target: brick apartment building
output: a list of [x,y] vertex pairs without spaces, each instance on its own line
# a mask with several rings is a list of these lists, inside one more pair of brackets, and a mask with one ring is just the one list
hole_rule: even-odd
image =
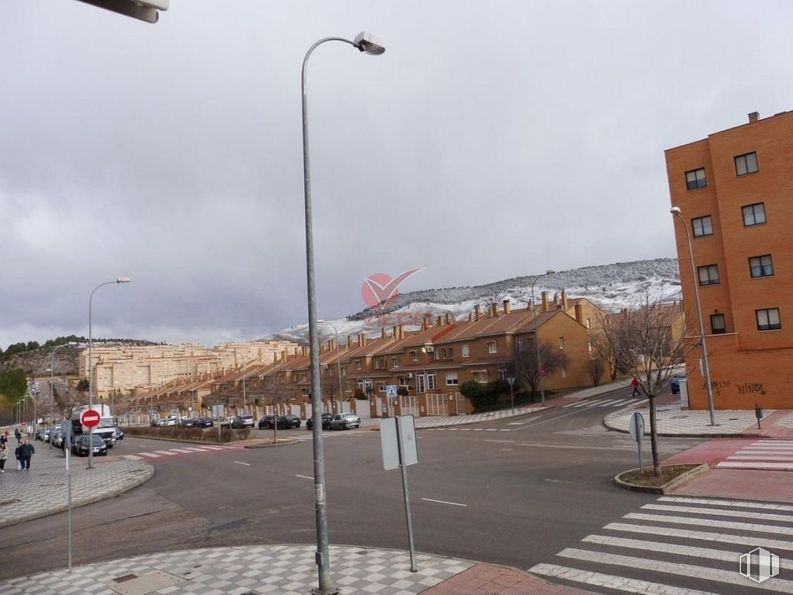
[[[762,120],[756,112],[749,115],[748,123],[709,135],[707,138],[665,151],[671,204],[678,207],[690,233],[708,349],[715,406],[720,409],[748,409],[758,405],[769,408],[793,408],[793,279],[793,234],[788,226],[793,220],[793,112],[784,112]],[[693,284],[687,241],[680,221],[675,221],[675,230],[688,332],[696,342],[698,334]],[[692,408],[707,408],[707,394],[699,363],[701,349],[690,350],[686,363]]]

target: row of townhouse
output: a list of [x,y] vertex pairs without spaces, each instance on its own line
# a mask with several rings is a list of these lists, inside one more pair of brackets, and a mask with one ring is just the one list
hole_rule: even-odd
[[[321,384],[324,398],[329,401],[349,400],[367,395],[385,395],[387,385],[396,385],[407,390],[409,395],[455,394],[466,381],[488,383],[504,378],[517,353],[534,348],[535,339],[565,354],[568,364],[543,378],[545,389],[556,390],[593,385],[589,363],[593,356],[591,340],[603,312],[586,298],[569,299],[564,290],[552,299],[543,291],[541,303],[514,310],[508,299],[484,309],[476,305],[465,321],[456,321],[449,315],[432,318],[429,314],[424,317],[418,330],[408,331],[402,323],[383,329],[379,337],[371,338],[363,334],[347,337],[342,345],[330,340],[322,343],[320,349]],[[218,403],[250,411],[261,405],[287,401],[306,402],[311,392],[309,349],[304,347],[295,353],[283,352],[276,362],[267,365],[251,364],[196,386],[184,386],[182,390],[172,390],[167,397],[144,395],[133,406],[178,406],[185,409],[193,403],[202,409]]]

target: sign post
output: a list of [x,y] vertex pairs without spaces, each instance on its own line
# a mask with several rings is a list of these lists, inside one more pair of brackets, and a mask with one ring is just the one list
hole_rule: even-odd
[[384,469],[389,470],[399,466],[401,473],[409,546],[411,572],[417,572],[412,520],[410,510],[406,466],[414,464],[418,462],[415,431],[415,423],[413,415],[404,415],[381,420],[380,430]]
[[67,566],[68,572],[71,572],[72,566],[72,521],[71,517],[72,509],[71,471],[70,464],[70,459],[72,438],[72,424],[71,419],[66,419],[63,423],[64,445],[66,460],[67,486]]
[[634,412],[629,423],[630,434],[633,440],[637,442],[640,474],[643,473],[641,443],[645,428],[645,425],[643,417],[639,412]]
[[93,469],[93,439],[92,432],[93,428],[99,424],[100,418],[100,413],[92,409],[87,409],[80,414],[80,422],[82,426],[89,428],[88,468]]
[[513,415],[514,413],[515,408],[514,401],[514,395],[513,388],[515,380],[515,376],[510,376],[506,378],[510,388],[511,404],[511,408]]
[[[386,385],[387,412],[390,416],[391,404],[392,406],[392,400],[397,398],[397,385]],[[394,416],[396,413],[394,405]]]

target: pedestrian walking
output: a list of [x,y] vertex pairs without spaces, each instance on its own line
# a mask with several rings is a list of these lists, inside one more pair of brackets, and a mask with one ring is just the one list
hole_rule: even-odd
[[7,444],[9,434],[7,430],[1,435],[0,436],[0,444],[4,445]]
[[635,377],[634,376],[630,384],[632,386],[633,390],[632,395],[630,396],[639,398],[641,397],[641,393],[639,389],[640,385],[639,380]]
[[4,443],[0,443],[0,473],[4,473],[4,468],[7,458],[7,454],[8,450],[6,444]]
[[21,467],[20,452],[21,445],[17,445],[15,449],[15,453],[16,465],[17,471],[21,471]]
[[24,470],[30,471],[30,464],[32,456],[35,452],[34,448],[30,441],[26,439],[23,444],[19,448],[19,453],[21,466],[21,470],[26,471]]
[[15,435],[18,445],[21,441],[22,435],[18,427],[16,427],[15,430]]

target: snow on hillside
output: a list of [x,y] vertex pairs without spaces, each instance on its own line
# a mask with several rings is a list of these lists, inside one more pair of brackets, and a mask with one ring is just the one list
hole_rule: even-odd
[[[564,271],[552,271],[540,276],[534,287],[535,301],[540,301],[541,291],[547,291],[550,297],[566,288],[569,297],[585,297],[608,311],[637,307],[649,295],[651,300],[669,300],[680,299],[680,285],[677,259],[662,258],[658,259],[585,267]],[[392,305],[385,310],[391,320],[408,321],[419,321],[425,313],[431,313],[433,317],[449,313],[456,319],[466,319],[476,304],[487,305],[509,299],[514,307],[526,306],[531,299],[531,286],[536,276],[530,275],[513,278],[484,285],[421,290],[400,294]],[[370,308],[342,319],[329,321],[335,325],[340,337],[364,332],[368,335],[380,334],[380,329],[375,310]],[[278,332],[273,336],[300,342],[307,342],[307,324],[300,324]],[[328,324],[320,324],[322,339],[332,338],[335,330]]]

